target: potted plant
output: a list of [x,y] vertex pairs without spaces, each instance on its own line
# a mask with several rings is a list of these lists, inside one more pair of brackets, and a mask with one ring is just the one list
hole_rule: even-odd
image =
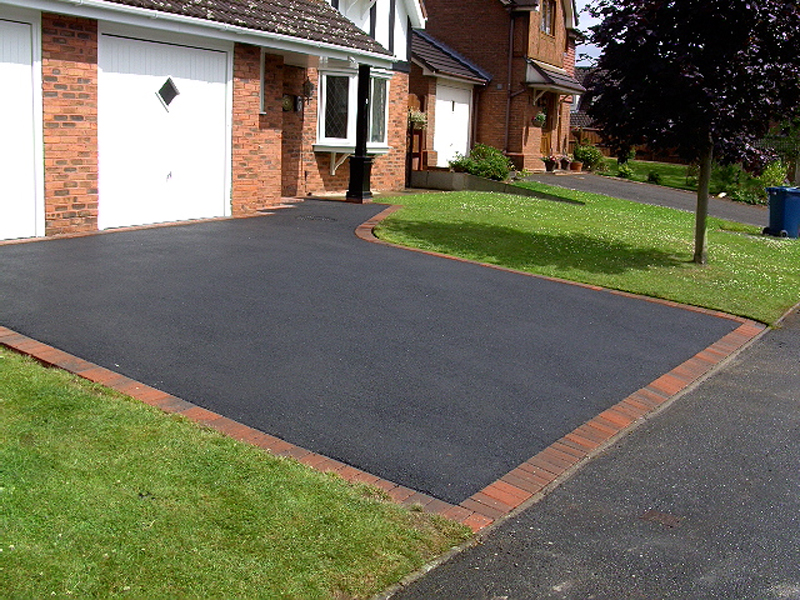
[[562,170],[569,170],[570,168],[571,159],[567,156],[561,156],[559,160],[560,162],[560,166]]
[[540,112],[532,118],[532,125],[536,127],[543,127],[546,121],[547,115],[545,111]]
[[570,164],[570,170],[575,171],[581,171],[583,166],[583,165],[582,161],[578,160],[573,156],[573,158]]
[[558,163],[558,157],[552,153],[542,157],[541,161],[543,161],[545,165],[546,171],[550,172],[554,171],[556,166]]
[[408,114],[408,121],[410,126],[414,129],[426,129],[428,120],[427,114],[421,111],[413,109],[409,109]]

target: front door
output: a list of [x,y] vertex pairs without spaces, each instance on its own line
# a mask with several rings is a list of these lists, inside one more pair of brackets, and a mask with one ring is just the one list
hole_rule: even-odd
[[557,134],[559,119],[558,109],[559,105],[557,101],[558,96],[551,93],[546,93],[544,97],[547,117],[543,126],[541,139],[540,150],[543,156],[559,153]]

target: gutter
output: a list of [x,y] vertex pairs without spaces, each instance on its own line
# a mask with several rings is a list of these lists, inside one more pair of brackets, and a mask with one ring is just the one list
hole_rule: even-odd
[[[112,15],[117,16],[119,22],[142,27],[160,29],[176,33],[185,33],[266,47],[284,51],[320,57],[346,58],[359,57],[361,63],[378,67],[391,68],[394,62],[393,56],[321,42],[317,42],[282,34],[256,30],[209,20],[109,2],[102,0],[0,0],[2,3],[23,8],[109,21],[113,19]],[[209,29],[213,31],[215,35],[210,35]]]

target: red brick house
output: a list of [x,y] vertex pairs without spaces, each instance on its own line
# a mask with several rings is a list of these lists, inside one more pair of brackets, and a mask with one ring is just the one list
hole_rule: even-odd
[[[472,86],[471,97],[470,145],[481,143],[502,149],[514,162],[518,169],[543,169],[542,157],[550,154],[567,155],[569,146],[570,122],[569,113],[573,95],[585,91],[575,77],[575,56],[577,11],[573,0],[425,0],[429,20],[424,34],[451,49],[491,79],[484,85]],[[435,99],[431,99],[430,75],[413,67],[418,62],[414,54],[410,84],[412,94],[429,98],[425,104],[434,131],[439,124]],[[462,135],[461,131],[448,127],[456,135]]]
[[3,117],[3,134],[0,138],[0,239],[31,237],[189,219],[253,214],[280,202],[280,198],[344,192],[348,185],[348,158],[354,147],[358,65],[371,66],[368,153],[377,156],[371,173],[374,190],[400,189],[404,184],[409,57],[407,39],[412,29],[426,25],[421,0],[195,0],[0,0],[0,113]]

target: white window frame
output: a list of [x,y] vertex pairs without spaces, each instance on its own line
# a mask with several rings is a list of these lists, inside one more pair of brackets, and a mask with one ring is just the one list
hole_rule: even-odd
[[[314,150],[320,152],[351,152],[355,150],[358,83],[358,71],[348,70],[330,69],[319,71],[317,137]],[[348,113],[347,138],[333,138],[325,136],[326,101],[327,95],[327,76],[345,76],[349,78],[348,95]],[[369,154],[385,154],[391,149],[388,144],[389,126],[388,119],[390,100],[391,71],[374,70],[371,74],[370,91],[371,95],[375,79],[386,80],[386,101],[383,114],[385,130],[384,140],[377,142],[371,141],[372,135],[372,114],[369,115],[369,126],[367,147]]]
[[372,140],[373,135],[372,126],[375,107],[371,101],[370,105],[369,126],[367,148],[385,148],[388,150],[389,119],[390,89],[391,83],[389,77],[382,73],[372,75],[370,83],[370,97],[374,99],[374,87],[376,81],[384,81],[386,86],[385,95],[385,104],[383,108],[383,113],[384,135],[382,140],[376,141]]

